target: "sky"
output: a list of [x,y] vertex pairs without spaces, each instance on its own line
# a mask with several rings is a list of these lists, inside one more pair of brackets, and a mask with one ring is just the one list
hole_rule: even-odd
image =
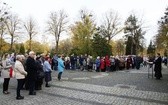
[[[121,17],[121,21],[124,22],[128,17],[131,13],[134,13],[138,18],[143,20],[144,30],[146,30],[147,31],[145,37],[147,45],[148,44],[154,35],[157,34],[157,23],[164,14],[166,6],[167,8],[168,6],[168,0],[0,0],[1,1],[6,2],[11,8],[12,12],[18,14],[21,19],[24,20],[29,17],[33,17],[37,22],[41,33],[42,35],[45,28],[45,24],[49,16],[49,13],[53,11],[58,11],[63,9],[68,15],[68,19],[72,24],[74,20],[80,19],[79,18],[79,10],[83,9],[84,8],[92,12],[94,15],[97,24],[101,24],[101,21],[103,16],[107,11],[112,10],[118,12],[119,16]],[[117,39],[122,38],[122,35],[119,35],[114,38]],[[68,38],[68,35],[65,34],[62,38],[63,39]],[[50,37],[49,40],[51,40]]]

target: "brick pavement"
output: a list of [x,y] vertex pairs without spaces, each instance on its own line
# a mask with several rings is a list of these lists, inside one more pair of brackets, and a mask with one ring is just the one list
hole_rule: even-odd
[[[53,79],[51,83],[52,86],[49,88],[43,87],[43,90],[39,91],[37,91],[37,95],[35,96],[30,96],[28,95],[28,91],[24,90],[20,92],[26,98],[23,100],[16,100],[15,97],[16,91],[15,93],[16,87],[16,80],[14,79],[11,80],[9,89],[11,93],[12,94],[6,95],[4,95],[0,92],[0,101],[0,105],[168,105],[168,92],[165,90],[168,86],[166,83],[168,83],[168,78],[163,78],[163,80],[158,81],[154,79],[148,78],[147,79],[147,74],[146,69],[142,69],[138,71],[137,70],[125,71],[121,71],[106,73],[87,72],[73,71],[68,71],[64,72],[63,77],[63,78],[60,82],[56,79],[55,75],[57,75],[57,73],[53,72]],[[168,70],[164,67],[164,76],[168,76],[167,74]],[[1,92],[2,91],[2,80],[0,77],[0,89]],[[154,85],[152,86],[151,86],[150,90],[149,90],[145,88],[150,88],[146,84]],[[139,81],[141,85],[141,87],[138,88],[138,83]],[[161,85],[160,88],[157,85]],[[141,81],[145,81],[144,82],[140,82]],[[156,90],[155,88],[151,87],[156,87]],[[142,88],[144,87],[145,89]]]

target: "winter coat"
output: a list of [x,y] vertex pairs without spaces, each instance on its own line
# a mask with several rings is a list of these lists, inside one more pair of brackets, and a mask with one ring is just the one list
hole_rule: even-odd
[[48,82],[52,80],[51,73],[51,66],[49,62],[47,61],[45,61],[43,65],[43,69],[45,73],[45,82]]
[[18,79],[24,79],[27,74],[27,72],[25,70],[23,65],[20,61],[16,60],[14,67],[15,74],[15,78]]
[[9,76],[10,71],[10,67],[12,67],[12,66],[9,59],[5,59],[7,60],[2,60],[2,67],[1,76],[4,78],[10,78],[10,74]]
[[95,64],[96,62],[96,67],[100,67],[100,59],[96,59]]
[[43,66],[40,60],[36,60],[36,64],[37,72],[37,78],[39,79],[44,78],[44,75]]
[[156,58],[156,60],[154,61],[155,67],[154,65],[155,77],[157,78],[161,78],[162,76],[161,69],[162,71],[162,65],[161,67],[162,62],[162,58],[160,57]]
[[101,58],[100,65],[100,69],[102,69],[100,70],[105,69],[105,61],[102,59]]
[[58,58],[58,72],[63,72],[65,67],[64,65],[64,61],[60,58]]
[[110,61],[107,55],[105,58],[105,63],[106,67],[110,67]]
[[43,65],[43,68],[44,72],[51,72],[51,66],[49,62],[47,61],[45,61]]
[[28,75],[27,76],[28,80],[36,80],[37,78],[37,70],[35,60],[29,56],[27,59],[26,64],[26,68]]

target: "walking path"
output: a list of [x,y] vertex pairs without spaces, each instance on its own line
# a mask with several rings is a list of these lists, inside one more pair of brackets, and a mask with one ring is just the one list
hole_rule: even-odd
[[[164,89],[168,88],[168,84],[164,83],[168,82],[168,78],[163,78],[163,80],[158,81],[153,79],[151,83],[151,79],[143,78],[147,76],[147,69],[143,68],[141,68],[141,70],[128,70],[119,71],[106,73],[89,72],[73,71],[65,71],[63,75],[62,81],[58,81],[56,77],[57,74],[54,70],[52,74],[53,79],[51,83],[50,82],[51,86],[50,88],[43,87],[42,91],[37,91],[37,95],[35,96],[30,96],[28,95],[28,91],[24,90],[20,93],[26,98],[23,100],[17,100],[15,99],[16,95],[16,85],[17,83],[15,79],[11,79],[10,83],[9,90],[12,94],[6,95],[2,94],[2,83],[3,79],[1,77],[0,80],[0,105],[168,105],[168,92],[161,90],[158,93],[159,88],[155,85],[157,84],[162,85],[159,87]],[[150,83],[158,89],[154,90],[147,90],[146,87],[147,89],[146,84]],[[139,78],[139,81],[143,80],[145,82],[141,82],[141,86],[145,88],[146,90],[141,89],[138,89],[137,81]],[[164,76],[168,76],[168,72],[167,68],[164,68],[163,73]],[[135,84],[131,82],[131,80],[136,82]],[[124,81],[122,84],[122,81],[128,79],[128,81]],[[131,74],[131,79],[130,77]]]

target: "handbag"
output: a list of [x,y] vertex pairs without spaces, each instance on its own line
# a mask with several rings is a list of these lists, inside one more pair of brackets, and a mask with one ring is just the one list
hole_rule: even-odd
[[15,76],[15,75],[14,71],[12,67],[10,67],[9,70],[9,76],[10,78],[14,78]]

